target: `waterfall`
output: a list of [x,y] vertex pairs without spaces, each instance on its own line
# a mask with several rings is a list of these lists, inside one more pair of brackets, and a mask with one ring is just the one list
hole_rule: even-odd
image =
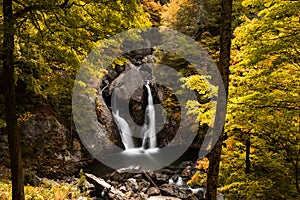
[[[155,111],[153,103],[153,99],[151,91],[149,84],[149,80],[145,85],[148,95],[148,104],[146,108],[145,115],[145,121],[142,130],[143,139],[141,148],[137,147],[135,147],[132,136],[132,133],[129,125],[125,119],[121,117],[118,110],[113,111],[112,113],[116,123],[121,133],[121,138],[126,150],[130,150],[129,149],[133,150],[139,148],[137,149],[142,149],[146,150],[147,144],[148,141],[149,143],[149,149],[155,149],[157,146],[156,137],[155,116]],[[113,103],[116,104],[116,101]]]
[[[151,91],[149,84],[149,81],[147,81],[146,85],[148,96],[148,104],[146,109],[145,118],[145,123],[143,129],[143,133],[144,135],[142,147],[145,148],[147,140],[148,137],[149,139],[149,147],[152,148],[156,148],[156,141],[155,122],[155,111],[153,103],[153,99]],[[148,124],[147,122],[148,120]]]
[[125,119],[120,116],[119,114],[119,110],[118,110],[114,113],[113,111],[113,116],[119,129],[121,132],[121,136],[122,142],[124,145],[126,150],[133,148],[134,148],[134,143],[131,134],[131,130],[128,124]]

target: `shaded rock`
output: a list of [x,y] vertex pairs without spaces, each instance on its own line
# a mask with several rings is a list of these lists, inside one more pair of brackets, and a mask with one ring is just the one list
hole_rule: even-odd
[[163,195],[176,197],[182,199],[189,199],[189,198],[192,194],[192,192],[187,188],[180,187],[176,185],[170,184],[164,184],[160,186],[162,196]]
[[190,166],[188,166],[182,171],[181,176],[184,177],[189,177],[193,174],[191,174],[192,170],[192,167]]
[[141,90],[133,96],[132,95],[137,89],[142,87],[143,83],[143,80],[140,73],[137,69],[132,69],[126,73],[120,74],[117,78],[113,80],[109,87],[109,92],[111,95],[113,91],[115,93],[117,98],[122,101],[129,101],[130,98],[141,103],[143,92],[142,88]]
[[109,192],[108,194],[109,198],[113,199],[114,200],[128,200],[128,199],[125,194],[120,191],[116,190],[113,188],[109,191],[113,191],[114,192]]
[[178,198],[167,196],[152,196],[147,199],[148,200],[180,200],[182,199]]
[[85,173],[86,178],[88,182],[92,183],[95,187],[95,188],[99,190],[103,190],[105,188],[110,189],[112,186],[104,180],[95,176],[91,174]]
[[140,191],[146,193],[147,192],[149,187],[150,187],[150,183],[148,182],[143,179],[139,182],[139,185]]
[[136,167],[122,168],[115,171],[110,175],[110,180],[115,181],[125,180],[131,178],[136,174],[133,173],[137,173],[140,172],[140,167],[138,166]]
[[188,166],[192,166],[195,164],[191,161],[185,161],[183,162],[179,165],[180,170],[181,169],[184,169]]
[[169,176],[165,174],[159,173],[155,173],[155,178],[157,183],[159,184],[163,184],[168,183],[169,179]]
[[[62,179],[66,176],[71,176],[78,172],[78,168],[81,168],[83,165],[81,147],[80,143],[74,139],[70,143],[69,136],[70,134],[64,125],[59,122],[56,117],[47,113],[43,113],[41,112],[30,117],[20,125],[21,146],[23,159],[25,163],[24,167],[36,172],[37,175],[41,177],[56,178]],[[73,143],[72,148],[70,144]],[[39,166],[46,166],[42,168]]]
[[174,175],[174,170],[169,169],[165,168],[163,169],[162,170],[161,168],[160,173],[168,175]]
[[[97,117],[99,124],[99,136],[100,138],[104,138],[108,137],[112,142],[120,147],[122,147],[123,146],[120,135],[118,133],[118,129],[114,122],[112,114],[108,107],[104,101],[104,100],[101,93],[99,93],[96,98],[95,102],[96,106],[96,111]],[[108,149],[110,144],[109,143],[104,143],[101,145],[103,149],[99,149],[99,153],[100,152],[104,149]]]
[[159,195],[160,194],[160,190],[158,188],[154,187],[150,187],[147,192],[147,195],[150,196],[155,195]]
[[8,138],[7,134],[4,133],[4,129],[2,127],[0,130],[0,163],[1,163],[7,166],[8,168],[9,164],[9,153]]

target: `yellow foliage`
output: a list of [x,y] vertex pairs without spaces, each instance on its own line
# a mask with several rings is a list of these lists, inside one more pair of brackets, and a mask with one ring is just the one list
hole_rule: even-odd
[[198,159],[196,168],[200,170],[202,170],[206,172],[209,166],[209,162],[208,158],[204,158],[203,160],[199,160]]
[[[30,185],[25,186],[24,190],[25,194],[25,200],[59,200],[72,199],[76,199],[80,197],[81,196],[85,196],[84,194],[80,193],[80,190],[75,186],[77,185],[71,185],[63,183],[59,185],[50,182],[46,182],[38,186],[28,186]],[[12,199],[12,193],[11,182],[0,180],[0,199],[3,200],[8,200]]]

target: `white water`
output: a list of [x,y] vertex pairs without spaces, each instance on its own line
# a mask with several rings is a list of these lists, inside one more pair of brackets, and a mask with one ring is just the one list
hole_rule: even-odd
[[[155,123],[155,111],[153,103],[153,99],[151,91],[149,84],[149,80],[146,85],[145,85],[147,89],[148,95],[148,104],[146,109],[145,118],[145,122],[143,130],[144,137],[142,147],[145,148],[147,140],[148,137],[149,139],[149,147],[152,148],[156,148],[156,142]],[[148,125],[147,122],[147,117],[148,119]]]
[[[145,85],[147,89],[148,97],[148,103],[145,114],[145,121],[142,129],[143,139],[142,143],[142,147],[135,147],[132,136],[132,133],[130,128],[129,125],[126,120],[119,115],[119,111],[113,112],[113,116],[119,129],[121,133],[122,144],[123,143],[125,147],[125,153],[130,154],[153,153],[157,152],[158,151],[156,139],[155,126],[155,111],[153,103],[153,99],[151,91],[149,84],[149,80]],[[146,149],[147,145],[147,143],[149,143],[148,147],[150,149]]]
[[119,115],[119,111],[117,110],[115,114],[113,111],[113,116],[121,132],[121,136],[122,142],[124,145],[126,150],[129,149],[134,148],[134,143],[131,134],[131,130],[128,124],[124,118],[123,118]]

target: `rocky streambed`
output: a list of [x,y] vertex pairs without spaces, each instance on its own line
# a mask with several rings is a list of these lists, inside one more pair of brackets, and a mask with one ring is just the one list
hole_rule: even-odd
[[157,171],[141,171],[139,167],[122,168],[102,177],[98,177],[93,174],[85,173],[87,183],[86,187],[90,196],[96,199],[130,200],[175,200],[179,199],[194,200],[198,200],[205,199],[205,188],[201,187],[193,188],[187,185],[187,182],[195,172],[194,163],[190,161],[184,161],[178,166],[169,166]]

